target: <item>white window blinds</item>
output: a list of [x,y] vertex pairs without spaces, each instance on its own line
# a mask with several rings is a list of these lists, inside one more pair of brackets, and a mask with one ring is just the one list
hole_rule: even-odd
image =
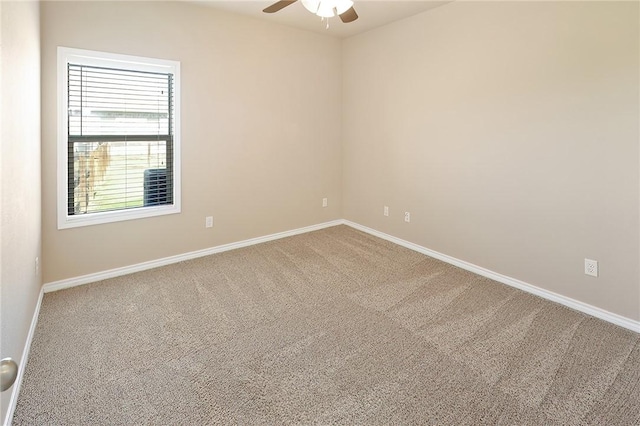
[[67,208],[69,216],[161,205],[173,204],[173,169],[174,89],[173,74],[110,68],[68,63],[67,75],[68,181]]

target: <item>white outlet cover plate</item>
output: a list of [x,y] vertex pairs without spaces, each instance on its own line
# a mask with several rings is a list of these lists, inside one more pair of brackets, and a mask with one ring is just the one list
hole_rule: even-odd
[[585,258],[584,265],[585,271],[584,269],[585,274],[591,276],[598,277],[598,263],[596,260],[588,259]]

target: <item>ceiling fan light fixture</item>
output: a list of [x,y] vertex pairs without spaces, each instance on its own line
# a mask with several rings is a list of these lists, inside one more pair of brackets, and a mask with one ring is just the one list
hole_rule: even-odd
[[350,9],[354,4],[352,0],[301,0],[304,7],[312,13],[324,18],[330,18],[343,13]]

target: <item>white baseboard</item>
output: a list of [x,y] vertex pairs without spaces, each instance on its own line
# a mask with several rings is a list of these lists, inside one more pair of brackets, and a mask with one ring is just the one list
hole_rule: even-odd
[[540,288],[528,283],[497,273],[476,265],[438,252],[384,233],[372,229],[347,220],[342,220],[344,224],[356,229],[434,258],[496,281],[560,304],[638,333],[640,333],[640,321],[633,320],[553,292]]
[[45,293],[51,292],[77,286],[125,275],[196,258],[249,246],[318,230],[342,224],[345,223],[341,220],[336,220],[319,224],[246,240],[182,254],[128,266],[57,281],[44,284],[43,289]]
[[3,423],[4,426],[10,426],[12,422],[13,417],[16,407],[17,401],[28,360],[28,356],[30,352],[31,343],[32,343],[38,319],[44,292],[41,288],[33,315],[20,362],[18,368],[18,373],[15,381],[11,389],[10,400],[6,416]]
[[599,308],[541,288],[514,278],[509,277],[476,265],[421,246],[361,225],[350,221],[341,219],[315,225],[223,245],[151,261],[49,283],[43,285],[43,291],[46,293],[154,268],[166,265],[261,243],[343,224],[410,249],[496,281],[538,296],[636,332],[640,334],[640,322],[607,311]]

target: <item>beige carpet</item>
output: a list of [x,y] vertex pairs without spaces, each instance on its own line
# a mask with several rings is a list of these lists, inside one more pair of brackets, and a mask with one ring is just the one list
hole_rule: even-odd
[[473,274],[352,229],[340,226],[45,295],[14,419],[14,425],[115,424],[199,425],[210,424],[371,424],[640,425],[640,335]]

